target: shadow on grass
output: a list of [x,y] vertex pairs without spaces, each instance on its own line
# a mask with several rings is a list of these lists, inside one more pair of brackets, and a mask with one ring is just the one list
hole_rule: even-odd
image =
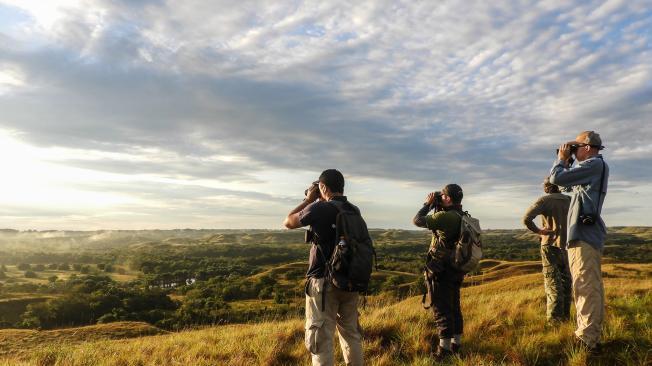
[[[389,352],[392,354],[392,359],[406,361],[410,360],[415,350],[409,350],[403,332],[399,326],[395,325],[376,325],[365,327],[363,332],[364,338],[369,345],[365,352],[365,356],[369,358],[380,356]],[[428,350],[427,341],[417,346],[417,352]]]
[[649,340],[643,339],[613,339],[603,343],[600,352],[594,355],[590,355],[588,358],[591,364],[602,365],[639,365],[641,366],[652,365],[652,344]]
[[263,365],[270,366],[293,365],[300,364],[300,359],[290,352],[293,348],[292,346],[298,342],[302,342],[304,334],[303,329],[298,328],[287,334],[278,334],[276,338],[277,342],[273,350],[268,357],[268,358],[263,361]]

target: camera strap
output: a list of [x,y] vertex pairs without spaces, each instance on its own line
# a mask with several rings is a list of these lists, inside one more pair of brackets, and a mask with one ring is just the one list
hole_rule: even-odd
[[602,168],[601,179],[599,189],[599,193],[597,202],[596,207],[596,213],[595,211],[596,219],[599,215],[600,209],[600,200],[602,196],[605,176],[606,165],[601,155],[599,157],[602,162]]
[[[596,157],[599,158],[602,162],[602,169],[599,189],[597,202],[595,206],[595,211],[593,214],[596,218],[599,217],[600,207],[600,200],[602,196],[603,191],[605,174],[606,168],[606,164],[601,156]],[[582,202],[584,201],[582,200],[579,201],[580,207],[580,215],[584,214],[583,206]]]

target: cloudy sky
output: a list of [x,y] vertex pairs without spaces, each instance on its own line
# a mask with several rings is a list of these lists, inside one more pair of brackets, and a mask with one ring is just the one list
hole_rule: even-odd
[[0,0],[0,200],[0,226],[21,229],[259,228],[280,228],[284,215],[302,199],[304,189],[323,169],[337,167],[347,177],[346,194],[362,209],[371,227],[408,228],[426,193],[454,181],[465,188],[465,206],[487,228],[516,228],[527,206],[541,193],[540,183],[552,165],[555,147],[585,129],[601,133],[612,172],[604,217],[608,225],[652,225],[652,128],[652,6],[645,0],[576,1],[370,1],[366,2],[98,0],[84,1]]

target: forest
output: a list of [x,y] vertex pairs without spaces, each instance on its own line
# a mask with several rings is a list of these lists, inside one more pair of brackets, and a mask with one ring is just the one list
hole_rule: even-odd
[[[302,299],[309,244],[303,243],[303,231],[227,230],[199,230],[87,232],[23,232],[4,230],[0,234],[0,327],[11,328],[49,329],[121,321],[143,321],[164,329],[173,330],[213,324],[253,322],[299,316],[303,311]],[[420,274],[429,241],[429,233],[425,231],[385,230],[371,230],[378,256],[377,270],[373,275],[369,299],[380,297],[402,298],[421,293],[422,287]],[[513,261],[536,261],[540,258],[537,237],[522,230],[488,230],[483,234],[484,258]],[[619,227],[610,229],[604,259],[620,263],[649,263],[652,259],[652,228]]]

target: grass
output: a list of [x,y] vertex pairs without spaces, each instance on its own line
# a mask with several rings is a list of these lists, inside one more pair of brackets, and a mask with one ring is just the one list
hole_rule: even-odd
[[100,324],[92,326],[42,331],[23,329],[6,329],[0,330],[0,356],[12,358],[28,358],[34,355],[39,355],[46,349],[57,349],[63,345],[70,346],[75,344],[92,342],[97,340],[122,339],[167,333],[146,323],[138,322],[116,322],[108,324]]
[[[514,263],[511,271],[503,271],[503,277],[462,289],[462,304],[466,321],[462,356],[452,359],[448,364],[461,365],[651,365],[652,358],[652,264],[608,264],[604,266],[607,303],[607,316],[603,334],[604,352],[595,357],[571,345],[574,326],[570,321],[553,328],[545,326],[545,303],[541,273],[520,273],[519,263]],[[262,365],[308,365],[310,361],[303,344],[303,322],[299,319],[253,324],[217,326],[204,329],[118,340],[107,327],[116,324],[45,332],[9,330],[0,331],[0,349],[4,350],[4,358],[0,358],[0,365]],[[431,313],[421,308],[420,297],[412,297],[403,301],[369,309],[361,314],[361,320],[365,335],[365,355],[368,365],[433,365],[429,356],[436,334]],[[511,266],[500,261],[498,270],[507,270]],[[130,323],[116,323],[124,330]],[[129,337],[135,333],[125,332]]]

